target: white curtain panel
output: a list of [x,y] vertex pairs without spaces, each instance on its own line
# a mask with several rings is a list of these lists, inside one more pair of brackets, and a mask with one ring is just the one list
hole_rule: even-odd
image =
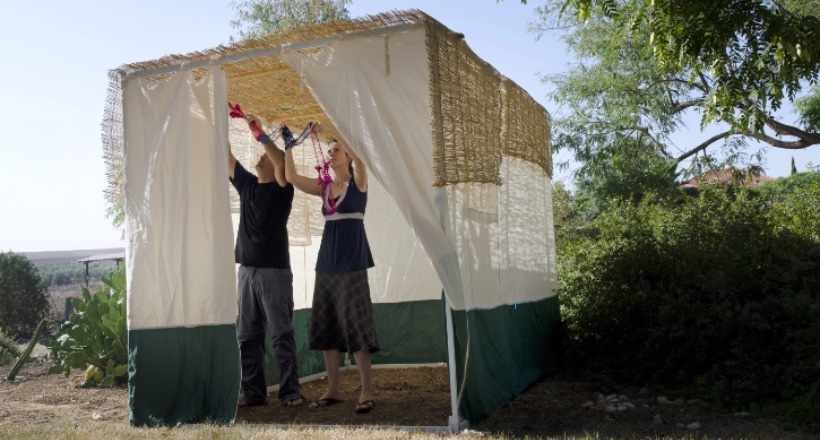
[[[333,123],[361,157],[367,166],[371,181],[376,180],[392,198],[392,204],[419,241],[396,240],[389,230],[379,231],[370,227],[377,202],[376,191],[369,195],[366,225],[372,247],[389,246],[393,249],[409,249],[418,255],[418,244],[422,245],[435,270],[419,273],[413,280],[434,278],[438,272],[438,288],[428,287],[424,291],[434,291],[438,298],[443,284],[448,296],[462,296],[463,292],[457,278],[458,274],[438,262],[443,259],[451,262],[455,256],[454,241],[446,235],[442,226],[441,208],[446,209],[440,189],[433,187],[432,159],[427,60],[424,29],[384,37],[362,38],[341,41],[308,54],[290,53],[283,55],[283,61],[298,72],[305,85],[309,88]],[[373,250],[377,266],[390,264],[381,253]]]
[[[369,271],[373,303],[387,303],[440,298],[442,285],[422,246],[424,239],[417,236],[418,223],[429,223],[440,230],[434,203],[435,188],[430,187],[432,180],[428,99],[427,94],[427,64],[423,30],[385,37],[363,38],[339,42],[310,54],[289,53],[283,56],[283,61],[297,71],[330,118],[367,165],[370,178],[365,224],[376,266]],[[389,51],[389,62],[385,56],[385,43]]]
[[234,323],[236,318],[236,290],[233,256],[233,240],[227,179],[228,163],[227,90],[225,74],[220,68],[213,68],[197,80],[190,71],[175,72],[159,82],[137,77],[124,81],[125,159],[125,184],[127,252],[128,312],[129,329],[181,327]]
[[[431,117],[429,109],[428,70],[424,30],[420,29],[384,37],[362,38],[341,41],[317,51],[305,54],[291,53],[283,56],[284,62],[297,71],[332,121],[366,163],[370,173],[392,197],[395,207],[423,246],[454,309],[494,308],[499,305],[539,300],[554,295],[555,267],[551,238],[547,232],[552,230],[550,180],[540,169],[524,161],[505,157],[501,177],[503,185],[461,184],[440,188],[433,187]],[[381,245],[383,240],[399,249],[410,245],[400,243],[388,233],[370,241]]]

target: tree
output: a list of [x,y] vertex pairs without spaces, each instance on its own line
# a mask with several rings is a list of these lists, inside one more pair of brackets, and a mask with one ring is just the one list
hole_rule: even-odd
[[231,22],[231,26],[238,31],[238,35],[240,39],[261,37],[281,30],[307,24],[314,24],[328,21],[349,19],[349,14],[345,6],[352,0],[247,0],[236,2],[231,4],[237,12],[237,19]]
[[[602,167],[615,152],[634,155],[651,144],[655,155],[664,158],[672,170],[684,160],[699,156],[710,164],[716,160],[706,149],[723,141],[725,157],[718,162],[749,162],[761,156],[747,153],[748,142],[758,140],[776,148],[801,149],[820,144],[817,122],[820,118],[820,92],[817,87],[794,104],[801,114],[800,126],[785,124],[774,115],[786,98],[793,103],[805,84],[816,84],[820,63],[820,45],[813,44],[820,36],[820,22],[815,15],[820,2],[785,3],[792,9],[760,0],[740,0],[732,3],[699,0],[684,2],[661,0],[548,0],[537,8],[538,20],[532,27],[538,34],[560,28],[568,31],[563,38],[580,62],[567,74],[545,77],[557,86],[552,98],[569,109],[566,117],[556,118],[556,149],[569,148],[584,166]],[[692,111],[702,114],[701,126],[725,123],[723,131],[706,139],[695,140],[677,152],[673,149],[668,137],[683,126],[684,116]],[[631,139],[631,145],[623,143],[623,139]],[[704,162],[692,161],[697,166]]]
[[[817,0],[799,1],[738,0],[730,2],[699,0],[683,2],[672,0],[564,0],[558,15],[578,25],[597,18],[611,22],[618,30],[622,38],[633,39],[637,31],[645,56],[651,59],[656,70],[663,75],[685,74],[686,79],[702,89],[698,105],[703,111],[703,122],[723,121],[730,124],[734,132],[754,136],[778,148],[799,149],[820,143],[820,133],[806,131],[778,122],[771,114],[781,106],[784,96],[793,101],[806,83],[815,84],[820,74],[820,33],[820,4]],[[779,140],[769,135],[766,130],[796,138],[790,141]]]
[[639,47],[633,41],[616,39],[614,27],[599,22],[590,24],[566,36],[564,40],[582,63],[567,74],[552,75],[544,78],[557,86],[550,98],[562,105],[566,116],[556,117],[553,126],[555,150],[567,149],[573,152],[576,160],[584,165],[576,171],[578,201],[585,206],[583,210],[589,219],[605,208],[608,199],[617,198],[639,201],[647,191],[666,195],[675,188],[675,175],[669,164],[674,160],[674,152],[669,150],[669,135],[682,126],[682,115],[669,111],[668,94],[680,95],[686,92],[681,82],[673,82],[665,85],[654,71],[641,59]]
[[810,94],[795,101],[795,105],[801,117],[801,123],[805,128],[807,130],[816,131],[820,131],[820,87],[815,86]]
[[23,255],[10,252],[0,252],[0,328],[5,333],[13,336],[29,333],[33,331],[41,319],[47,317],[50,309],[47,290],[43,283],[35,266]]
[[555,234],[555,239],[556,245],[560,246],[563,242],[571,237],[581,228],[586,225],[586,221],[578,211],[577,204],[573,198],[572,194],[567,190],[561,181],[554,181],[552,187],[553,222]]

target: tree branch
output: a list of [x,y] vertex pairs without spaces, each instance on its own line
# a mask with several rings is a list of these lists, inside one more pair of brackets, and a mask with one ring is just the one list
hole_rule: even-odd
[[674,109],[676,105],[671,93],[671,91],[668,85],[668,82],[664,81],[663,84],[664,91],[665,91],[670,105],[670,107],[671,105]]
[[703,73],[702,72],[698,72],[698,75],[703,85],[703,88],[704,92],[708,91],[711,87],[707,81],[707,80]]
[[680,156],[674,159],[674,163],[673,167],[675,166],[684,160],[705,149],[715,142],[725,137],[732,132],[727,130],[712,137],[702,143],[696,147],[692,149]]
[[695,99],[682,102],[677,104],[672,107],[672,113],[675,114],[679,113],[687,109],[699,105],[702,101],[701,97],[700,99]]
[[807,139],[800,138],[799,140],[793,141],[783,141],[769,136],[764,133],[762,133],[755,136],[756,139],[767,143],[776,148],[796,150],[806,148],[816,144],[820,143],[820,136],[818,135],[812,136],[816,139],[814,141]]
[[655,137],[650,134],[648,130],[644,128],[641,128],[637,130],[647,137],[656,148],[660,152],[668,159],[673,159],[673,157],[668,153],[666,149]]
[[[820,143],[820,133],[809,133],[799,129],[799,128],[781,123],[770,117],[764,118],[764,123],[771,128],[778,134],[790,135],[796,137],[802,141],[809,143],[804,146],[808,146]],[[789,147],[780,147],[784,149]],[[798,147],[802,149],[806,147]]]

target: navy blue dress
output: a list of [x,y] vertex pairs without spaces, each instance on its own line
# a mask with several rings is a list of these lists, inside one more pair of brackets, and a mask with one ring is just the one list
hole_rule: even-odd
[[335,199],[338,208],[335,214],[328,216],[323,203],[322,212],[326,219],[316,267],[317,272],[333,274],[365,270],[374,266],[374,262],[366,235],[363,219],[367,202],[367,193],[360,192],[352,176],[346,183],[346,189],[340,196]]

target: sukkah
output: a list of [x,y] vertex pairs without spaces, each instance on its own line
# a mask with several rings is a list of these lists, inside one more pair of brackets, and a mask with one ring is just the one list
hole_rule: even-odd
[[[228,103],[241,103],[243,109],[266,120],[301,127],[318,120],[334,124],[366,164],[369,172],[367,230],[377,267],[367,271],[382,351],[373,355],[374,366],[449,365],[452,413],[445,425],[453,430],[489,414],[556,367],[553,344],[559,320],[551,197],[550,117],[526,92],[471,52],[464,39],[421,11],[408,11],[294,29],[264,38],[198,52],[125,65],[111,71],[103,134],[112,200],[123,202],[126,208],[127,261],[132,424],[183,424],[200,420],[230,423],[236,409],[229,403],[238,386],[234,372],[235,322],[230,205],[225,163],[228,143],[245,167],[262,152],[243,120],[228,121]],[[294,318],[302,379],[322,375],[321,357],[306,348],[317,235],[321,228],[320,200],[295,199],[289,223],[295,306]],[[318,164],[309,148],[301,148],[303,166],[309,170]],[[270,383],[277,382],[275,365],[268,365]]]

